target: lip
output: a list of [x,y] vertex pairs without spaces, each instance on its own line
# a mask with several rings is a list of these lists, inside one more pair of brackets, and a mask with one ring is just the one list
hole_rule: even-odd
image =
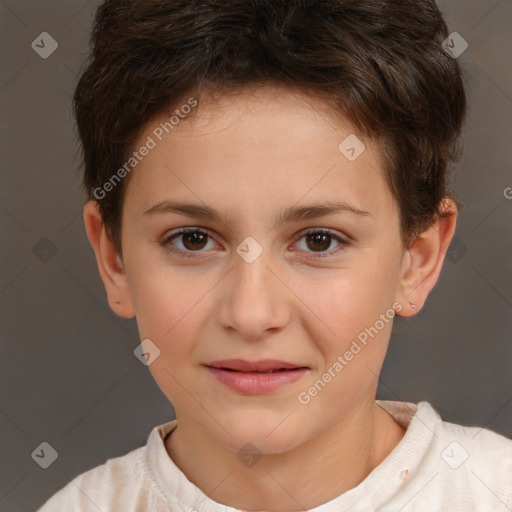
[[305,365],[287,362],[279,360],[270,359],[255,361],[249,361],[242,359],[231,359],[227,360],[222,360],[206,363],[205,366],[222,369],[228,369],[246,372],[263,372],[272,370],[287,369],[307,368]]
[[[218,381],[234,390],[244,394],[254,395],[268,393],[276,390],[296,382],[304,376],[309,371],[309,367],[298,364],[277,360],[248,361],[240,359],[231,359],[227,360],[215,361],[204,365]],[[272,371],[274,373],[262,373]]]

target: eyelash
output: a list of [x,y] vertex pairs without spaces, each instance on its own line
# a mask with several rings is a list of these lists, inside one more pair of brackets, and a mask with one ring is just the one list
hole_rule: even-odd
[[[173,247],[169,244],[172,240],[186,234],[200,234],[212,238],[208,232],[200,228],[192,227],[194,228],[184,228],[170,235],[166,235],[160,243],[160,245],[170,252],[178,254],[179,256],[188,257],[202,257],[197,255],[204,251],[184,251]],[[319,229],[311,229],[303,233],[298,240],[313,234],[323,234],[328,235],[340,243],[339,247],[333,250],[315,254],[316,253],[312,252],[310,258],[315,258],[330,257],[344,250],[348,242],[337,235],[328,229]]]

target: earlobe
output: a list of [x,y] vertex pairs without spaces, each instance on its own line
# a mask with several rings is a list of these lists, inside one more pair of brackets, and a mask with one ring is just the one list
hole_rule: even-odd
[[100,275],[105,287],[110,308],[119,316],[125,318],[132,318],[134,315],[134,309],[123,263],[106,231],[99,208],[99,204],[95,201],[88,201],[84,207],[84,220],[86,232],[89,240],[94,251]]
[[403,259],[401,276],[399,286],[399,300],[403,306],[400,316],[409,317],[417,313],[423,306],[429,294],[437,282],[443,266],[445,256],[455,232],[457,216],[457,205],[451,199],[444,199],[444,209],[446,216],[438,217],[432,226],[419,235],[406,252]]

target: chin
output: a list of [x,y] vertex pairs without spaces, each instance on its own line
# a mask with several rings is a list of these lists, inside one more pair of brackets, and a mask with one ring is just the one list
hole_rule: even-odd
[[266,420],[262,418],[263,413],[260,411],[257,418],[251,418],[251,416],[246,414],[242,417],[236,418],[230,418],[225,422],[230,428],[226,428],[227,432],[216,424],[214,437],[219,442],[233,451],[256,454],[278,454],[286,452],[294,448],[304,441],[298,437],[304,433],[295,426],[283,421],[283,414],[276,420],[272,414],[272,417]]

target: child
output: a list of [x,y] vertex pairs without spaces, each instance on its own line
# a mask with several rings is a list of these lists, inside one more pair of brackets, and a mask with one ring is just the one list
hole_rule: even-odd
[[39,512],[230,511],[508,511],[512,510],[512,441],[489,430],[445,423],[428,402],[376,401],[377,384],[395,316],[409,317],[420,311],[437,281],[455,228],[459,203],[448,188],[448,170],[459,157],[457,145],[466,114],[466,96],[458,61],[442,46],[450,34],[434,0],[106,0],[98,7],[92,37],[92,60],[78,82],[73,104],[83,151],[87,200],[84,210],[85,224],[112,310],[122,318],[136,317],[142,345],[136,351],[174,407],[177,419],[153,428],[146,445],[81,474],[51,498]]

